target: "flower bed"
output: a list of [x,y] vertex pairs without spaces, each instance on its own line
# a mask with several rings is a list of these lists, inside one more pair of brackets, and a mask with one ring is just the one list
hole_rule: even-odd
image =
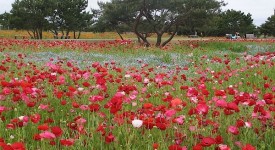
[[144,49],[133,44],[122,41],[89,43],[82,41],[46,41],[10,40],[5,39],[1,42],[0,87],[0,146],[4,149],[167,149],[171,150],[194,149],[216,149],[220,150],[239,149],[247,150],[260,149],[269,149],[275,147],[275,142],[273,138],[275,124],[274,120],[275,102],[275,50],[272,41],[245,42],[219,41],[184,41],[163,49]]

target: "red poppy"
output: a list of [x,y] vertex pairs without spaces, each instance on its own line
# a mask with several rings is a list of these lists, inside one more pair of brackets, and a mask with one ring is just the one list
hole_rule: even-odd
[[56,142],[52,140],[48,143],[53,146],[56,145]]
[[273,94],[271,93],[265,93],[263,97],[264,100],[272,100],[273,96]]
[[239,127],[243,127],[245,124],[245,123],[242,119],[238,119],[236,122],[236,125],[239,129]]
[[229,126],[227,130],[228,132],[234,134],[234,135],[238,135],[239,133],[239,129],[235,126]]
[[167,148],[170,150],[182,150],[182,147],[180,145],[174,144],[172,145],[171,145]]
[[85,87],[89,87],[90,85],[91,84],[87,82],[83,82],[82,85]]
[[4,138],[1,138],[0,136],[0,143],[4,143],[5,142]]
[[100,109],[100,105],[98,104],[91,104],[90,103],[89,108],[91,112],[96,112]]
[[80,104],[76,102],[72,102],[72,106],[75,108],[79,108],[80,106]]
[[215,96],[225,96],[226,94],[224,90],[215,90]]
[[39,122],[41,118],[39,114],[35,114],[31,116],[30,117],[32,122],[34,123],[38,123]]
[[143,121],[143,126],[147,129],[152,129],[155,125],[153,121],[149,119],[147,119]]
[[247,144],[241,148],[243,149],[241,150],[256,150],[256,148],[249,144]]
[[143,106],[144,109],[149,109],[153,107],[153,104],[151,103],[144,103]]
[[153,150],[157,150],[159,146],[159,144],[157,143],[153,143],[152,147],[153,145]]
[[109,133],[109,134],[105,136],[105,141],[106,143],[110,143],[114,141],[115,140],[115,136],[111,133]]
[[208,114],[209,106],[208,106],[205,104],[198,104],[196,107],[196,113],[198,114],[207,115]]
[[208,147],[214,144],[216,144],[216,140],[214,138],[208,137],[204,137],[201,141],[200,145],[204,147]]
[[44,120],[45,125],[46,124],[50,124],[54,122],[55,121],[51,118],[48,118]]
[[227,104],[227,109],[234,110],[235,112],[239,112],[240,111],[238,105],[236,103],[232,102],[228,103]]
[[221,144],[219,144],[218,147],[217,146],[215,150],[231,150],[229,146]]
[[68,127],[73,130],[77,130],[77,123],[75,122],[71,122],[67,124]]
[[39,141],[43,138],[38,134],[34,134],[33,136],[33,140]]
[[62,105],[66,105],[67,103],[67,101],[65,100],[61,100],[60,103]]
[[195,147],[194,145],[192,149],[195,150],[203,150],[203,146],[199,144],[196,144]]
[[64,146],[72,146],[74,144],[74,140],[70,139],[61,139],[60,142],[61,145]]
[[36,104],[36,102],[28,102],[27,105],[29,107],[34,107]]
[[61,136],[63,132],[61,128],[57,126],[53,126],[52,128],[51,126],[51,130],[54,135],[55,133],[56,138],[57,137]]
[[222,144],[223,143],[223,139],[222,136],[218,135],[218,137],[217,135],[215,139],[216,143],[217,144]]
[[49,128],[48,124],[43,124],[41,125],[40,125],[37,127],[39,131],[40,130],[45,131],[49,129]]
[[25,150],[25,146],[24,143],[20,142],[16,142],[12,144],[11,143],[12,150]]
[[156,123],[156,125],[158,128],[158,129],[162,130],[166,130],[167,126],[165,123]]
[[209,95],[209,91],[206,89],[202,89],[202,94],[208,96]]
[[176,107],[177,107],[182,104],[182,100],[178,98],[176,98],[172,100],[171,100],[170,104],[171,102],[171,107],[175,108]]

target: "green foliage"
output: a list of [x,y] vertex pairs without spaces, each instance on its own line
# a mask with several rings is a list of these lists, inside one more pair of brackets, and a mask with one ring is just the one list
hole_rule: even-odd
[[199,0],[195,0],[193,1],[185,1],[187,2],[186,7],[189,13],[189,14],[186,19],[186,21],[182,28],[181,32],[184,34],[194,34],[195,31],[199,32],[206,32],[205,27],[211,28],[216,26],[211,25],[213,18],[214,17],[221,12],[220,7],[225,5],[224,3],[220,3],[216,1],[207,1]]
[[11,14],[6,12],[0,15],[0,25],[2,25],[0,28],[3,29],[9,29],[10,23]]
[[[93,28],[93,31],[100,32],[111,31],[115,31],[119,34],[123,32],[127,32],[131,31],[131,24],[132,24],[134,20],[133,16],[135,16],[134,11],[133,11],[124,4],[123,1],[119,0],[113,0],[110,2],[105,2],[107,3],[102,2],[98,2],[100,9],[101,10],[97,11],[97,14],[99,17],[98,21],[96,23]],[[121,37],[122,39],[124,38],[122,37]]]
[[[161,47],[165,46],[174,36],[180,26],[183,26],[192,30],[196,27],[202,26],[206,21],[210,17],[215,13],[219,12],[221,7],[225,3],[215,0],[175,0],[171,1],[153,0],[113,0],[110,2],[103,2],[99,3],[101,16],[99,18],[98,25],[105,25],[105,27],[113,28],[117,29],[122,24],[132,28],[136,35],[144,42],[146,46],[150,45],[146,38],[147,38],[146,33],[154,33],[157,35],[156,46]],[[168,32],[171,33],[171,37],[166,41],[162,41],[163,34]]]
[[42,31],[47,28],[48,24],[48,22],[45,18],[50,15],[50,14],[53,10],[53,0],[17,0],[12,4],[11,17],[11,24],[13,28],[27,30],[32,37],[38,39],[42,39]]
[[265,35],[270,35],[275,36],[275,14],[273,15],[267,19],[267,21],[263,24],[261,25],[260,29],[261,33],[263,33]]
[[[42,39],[42,30],[52,30],[56,36],[60,29],[64,35],[64,31],[66,31],[66,36],[68,36],[69,32],[72,31],[74,32],[74,37],[75,38],[80,36],[80,32],[88,28],[91,23],[92,19],[92,15],[85,11],[88,5],[88,0],[17,0],[12,4],[11,17],[11,27],[17,29],[27,30],[31,37],[37,39]],[[80,31],[77,37],[75,33],[76,31]]]
[[250,17],[252,17],[250,13],[246,14],[244,12],[233,10],[227,10],[221,14],[218,21],[217,20],[218,26],[218,34],[220,35],[224,35],[229,33],[234,34],[235,32],[239,32],[242,36],[243,35],[247,33],[253,33],[254,29],[255,29],[255,25],[253,25],[253,19]]
[[66,31],[65,35],[66,37],[68,36],[70,31],[74,31],[74,38],[79,38],[80,34],[77,37],[75,34],[76,30],[80,32],[88,28],[88,27],[91,23],[92,19],[92,15],[85,11],[88,5],[88,0],[57,0],[54,5],[54,10],[50,16],[49,17],[49,21],[51,25],[53,30],[52,30],[54,34],[57,34],[58,29],[62,31],[62,35],[64,35],[64,31]]

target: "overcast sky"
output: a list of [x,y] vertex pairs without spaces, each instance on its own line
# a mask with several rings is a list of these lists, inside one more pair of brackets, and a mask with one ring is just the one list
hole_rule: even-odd
[[[275,0],[224,0],[228,5],[224,8],[223,9],[223,10],[230,9],[239,10],[247,14],[248,13],[252,14],[252,18],[254,19],[254,23],[257,25],[260,25],[266,21],[268,17],[269,17],[274,14],[275,4]],[[11,10],[11,4],[16,0],[0,0],[0,14],[4,13],[5,11],[8,12]],[[108,0],[89,0],[89,8],[98,8],[97,3],[97,1],[110,1]]]

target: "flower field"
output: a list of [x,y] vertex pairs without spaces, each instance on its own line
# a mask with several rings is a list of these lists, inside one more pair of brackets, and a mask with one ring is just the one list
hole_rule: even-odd
[[17,40],[0,38],[0,147],[4,150],[21,150],[28,149],[32,150],[59,149],[120,150],[233,150],[269,150],[275,147],[275,40],[234,41],[227,40],[185,41],[178,41],[161,49],[155,48],[144,48],[129,40],[92,42],[78,41],[49,41]]

